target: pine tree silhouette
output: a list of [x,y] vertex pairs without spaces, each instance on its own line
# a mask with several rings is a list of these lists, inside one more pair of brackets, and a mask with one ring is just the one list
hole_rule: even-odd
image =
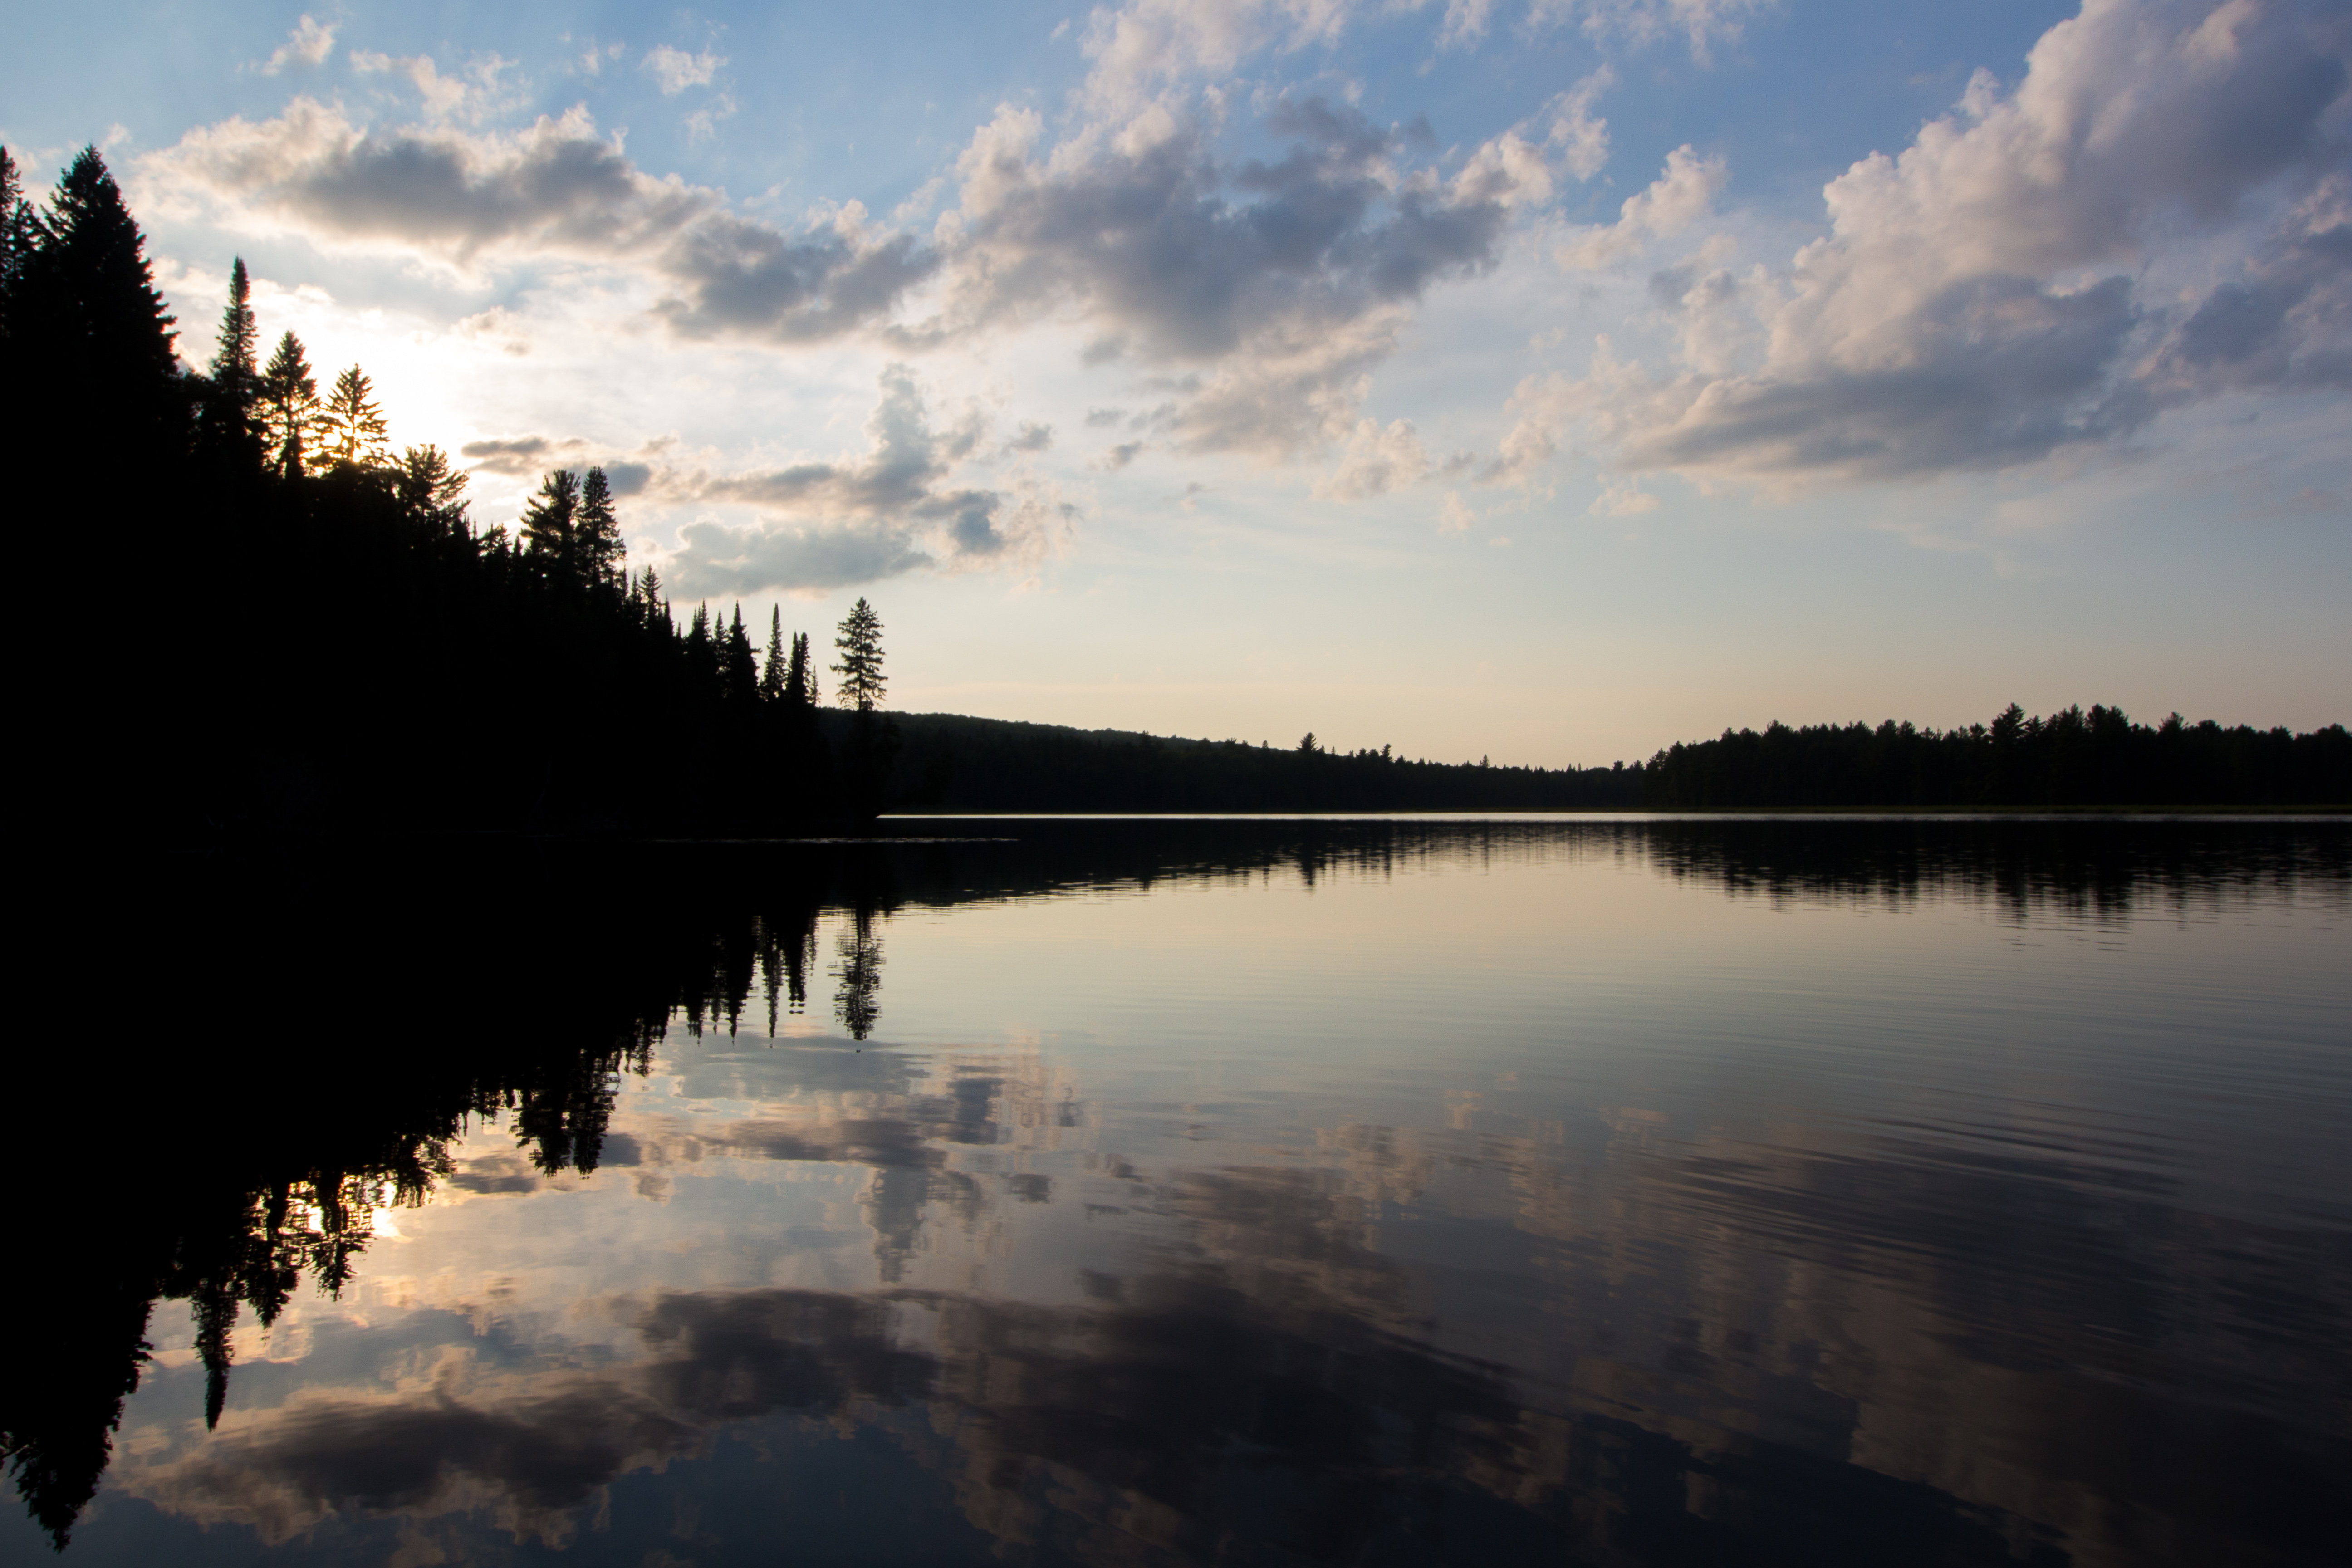
[[882,623],[866,599],[861,596],[841,624],[835,644],[843,658],[831,668],[844,679],[836,691],[836,702],[861,713],[873,711],[887,697],[887,683],[883,673]]
[[725,637],[723,655],[725,695],[729,702],[740,708],[747,708],[757,702],[760,683],[755,660],[738,602]]
[[45,231],[38,212],[23,193],[20,169],[5,147],[0,147],[0,346],[8,340],[11,303]]
[[58,181],[37,243],[10,293],[12,360],[16,375],[38,366],[43,395],[33,405],[34,427],[20,432],[50,465],[104,464],[111,469],[175,460],[185,449],[189,389],[179,372],[173,350],[173,320],[153,283],[142,234],[97,149],[86,146]]
[[520,525],[524,548],[545,574],[570,583],[578,581],[576,524],[580,495],[578,479],[568,469],[557,469],[545,474],[541,489],[527,505]]
[[299,340],[290,330],[283,334],[261,378],[259,405],[263,441],[268,462],[283,479],[296,479],[305,474],[310,445],[319,434],[320,415],[316,381]]
[[216,339],[215,353],[208,368],[203,402],[201,437],[208,447],[241,469],[258,469],[263,458],[258,413],[262,377],[257,363],[257,330],[250,301],[250,283],[245,263],[239,257],[233,261],[228,300]]
[[469,476],[454,469],[446,453],[433,444],[408,447],[394,465],[394,495],[409,515],[437,531],[469,535],[467,502],[461,498]]
[[791,641],[788,668],[783,684],[783,699],[787,704],[796,707],[811,707],[814,704],[809,665],[809,644],[806,633],[795,633]]
[[583,579],[593,585],[616,583],[625,548],[620,533],[606,474],[601,467],[591,467],[583,480],[574,525],[577,555]]
[[388,426],[378,405],[373,399],[372,382],[355,363],[338,376],[320,415],[322,453],[332,466],[368,469],[383,467],[389,458]]
[[781,702],[785,695],[786,655],[781,626],[781,606],[772,606],[772,627],[762,662],[759,690],[763,704],[773,705]]

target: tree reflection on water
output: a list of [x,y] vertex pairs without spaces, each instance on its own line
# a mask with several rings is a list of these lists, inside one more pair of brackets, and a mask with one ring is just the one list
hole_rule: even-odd
[[[1541,1137],[1351,1125],[1328,1133],[1329,1167],[1105,1168],[1147,1246],[1084,1276],[1084,1304],[1037,1304],[903,1283],[926,1209],[999,1202],[950,1152],[996,1143],[1015,1096],[1034,1121],[1072,1125],[1074,1105],[979,1060],[919,1093],[877,1064],[850,1107],[810,1121],[756,1115],[697,1127],[698,1140],[735,1158],[865,1166],[880,1289],[656,1289],[617,1303],[637,1354],[605,1363],[517,1358],[415,1390],[303,1389],[142,1474],[142,1496],[193,1519],[243,1521],[280,1544],[335,1516],[489,1514],[518,1533],[562,1545],[598,1489],[789,1418],[879,1432],[935,1476],[991,1550],[1087,1562],[1454,1560],[1707,1561],[2321,1560],[2326,1476],[2352,1469],[2340,1416],[2352,1256],[2330,1233],[2218,1222],[2021,1156],[2000,1166],[1742,1146],[1580,1166]],[[19,1493],[60,1548],[98,1488],[159,1300],[190,1302],[211,1428],[232,1396],[231,1338],[241,1312],[272,1324],[304,1280],[340,1291],[379,1211],[420,1202],[439,1184],[489,1194],[649,1154],[609,1125],[623,1077],[646,1072],[667,1030],[732,1035],[760,998],[769,1024],[804,1012],[821,921],[838,921],[834,1010],[850,1042],[867,1042],[881,1017],[882,923],[895,909],[1078,888],[1389,867],[1415,857],[1559,854],[1559,831],[1504,826],[1257,824],[1036,828],[1020,844],[922,842],[695,852],[613,873],[557,845],[459,861],[181,868],[151,892],[135,923],[173,933],[151,994],[171,999],[176,1047],[124,1048],[121,1086],[60,1052],[29,1079],[17,1103],[86,1118],[46,1152],[42,1181],[72,1199],[31,1206],[18,1235],[5,1433]],[[2349,880],[2342,837],[1888,824],[1587,825],[1574,853],[1641,855],[1664,874],[1785,899],[1900,900],[1955,889],[2021,912]],[[1440,1347],[1430,1295],[1462,1280],[1373,1243],[1377,1217],[1444,1181],[1491,1184],[1532,1267],[1476,1276],[1494,1359]],[[450,1152],[472,1125],[511,1128],[516,1173],[458,1171]],[[1002,1194],[1049,1203],[1048,1178],[1013,1173]]]

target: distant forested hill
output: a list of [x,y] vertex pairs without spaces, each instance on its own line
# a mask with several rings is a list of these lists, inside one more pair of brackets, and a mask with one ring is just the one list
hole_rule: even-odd
[[2304,733],[2184,721],[2177,712],[2154,727],[2134,722],[2119,708],[2074,707],[2041,719],[2012,705],[1990,722],[1942,731],[1895,722],[1793,728],[1779,723],[1662,750],[1644,770],[1643,803],[1655,810],[1876,806],[1932,808],[2113,806],[2284,806],[2352,804],[2352,737],[2341,723]]
[[[1664,749],[1643,763],[1559,769],[1417,762],[1379,752],[1262,746],[934,714],[893,715],[900,745],[886,794],[896,808],[1031,812],[1234,812],[1818,808],[2021,809],[2100,805],[2240,807],[2352,805],[2352,738],[2340,724],[2302,734],[2185,721],[2175,714],[2155,727],[2134,723],[2120,710],[2098,705],[2036,719],[2012,706],[1990,723],[1940,731],[1906,723],[1745,730]],[[847,715],[825,714],[825,726],[846,729]]]
[[[892,715],[900,743],[887,795],[903,809],[1049,812],[1234,812],[1627,809],[1640,806],[1643,772],[1640,765],[1559,770],[1406,760],[1382,752],[1337,752],[1306,745],[1283,748],[936,714]],[[827,713],[827,729],[845,731],[850,715]]]

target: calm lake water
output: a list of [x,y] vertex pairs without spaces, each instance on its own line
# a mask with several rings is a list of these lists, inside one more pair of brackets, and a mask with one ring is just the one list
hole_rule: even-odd
[[[85,1563],[2342,1563],[2352,1431],[2352,824],[2271,822],[1552,821],[895,822],[888,845],[543,847],[485,869],[471,857],[180,876],[164,917],[123,916],[122,963],[184,949],[161,1012],[54,1041],[58,1077],[9,1112],[44,1127],[65,1218],[34,1240],[58,1281],[12,1335],[11,1434],[34,1433],[22,1510],[0,1528],[0,1561]],[[110,1452],[92,1446],[131,1372]]]

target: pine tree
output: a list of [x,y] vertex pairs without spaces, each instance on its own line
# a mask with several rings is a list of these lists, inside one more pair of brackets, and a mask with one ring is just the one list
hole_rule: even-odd
[[250,301],[250,283],[245,263],[240,257],[233,261],[228,300],[216,340],[216,351],[208,371],[203,410],[203,437],[210,447],[247,469],[260,466],[262,451],[258,421],[261,376],[257,364],[257,330]]
[[261,377],[259,405],[261,427],[268,461],[285,479],[299,478],[305,473],[309,448],[319,433],[320,409],[316,382],[300,342],[291,331],[284,333]]
[[616,583],[626,550],[619,531],[605,471],[600,467],[589,468],[582,486],[574,526],[577,552],[583,575],[591,584]]
[[667,624],[668,608],[660,596],[663,585],[655,568],[648,565],[639,580],[639,587],[648,621]]
[[723,652],[723,669],[727,699],[731,702],[746,706],[756,702],[759,695],[759,680],[755,659],[738,602],[725,638]]
[[441,532],[468,533],[467,503],[461,498],[469,476],[454,468],[446,453],[433,444],[407,447],[394,468],[394,494],[410,516]]
[[705,693],[712,692],[719,685],[719,659],[711,631],[707,603],[698,605],[690,622],[688,631],[684,640],[688,667],[699,691]]
[[843,658],[831,668],[843,678],[835,700],[842,706],[861,712],[872,712],[887,696],[887,683],[883,673],[882,626],[877,615],[862,595],[839,626],[835,645]]
[[10,374],[20,388],[39,386],[30,427],[11,431],[53,465],[143,463],[177,458],[185,449],[189,389],[180,374],[173,349],[176,332],[143,253],[144,238],[97,149],[86,146],[58,181],[37,238],[10,294]]
[[22,191],[20,169],[5,147],[0,147],[0,342],[6,341],[15,296],[45,232],[38,212]]
[[789,705],[798,707],[812,706],[814,702],[810,686],[809,646],[806,633],[794,633],[790,647],[789,664],[782,689],[783,700]]
[[781,606],[772,606],[772,627],[762,663],[759,690],[763,704],[773,705],[782,701],[785,692],[785,668],[787,657],[781,629]]
[[320,415],[323,454],[332,466],[367,469],[383,467],[388,459],[387,425],[380,407],[372,399],[372,382],[355,363],[338,376]]
[[558,468],[545,475],[540,490],[528,504],[520,523],[525,552],[537,560],[544,572],[576,581],[577,564],[576,521],[579,500],[579,480],[570,470]]
[[813,709],[821,704],[820,672],[814,662],[808,633],[796,634],[797,651],[796,659],[803,673],[804,703]]

